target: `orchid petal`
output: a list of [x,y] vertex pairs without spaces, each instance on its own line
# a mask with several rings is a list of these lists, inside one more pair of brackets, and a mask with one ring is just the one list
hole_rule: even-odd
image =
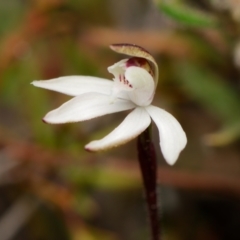
[[129,59],[124,59],[108,67],[108,72],[114,75],[115,78],[118,78],[120,74],[124,74],[124,73],[126,69],[126,63],[128,60]]
[[113,100],[111,96],[106,95],[98,93],[86,93],[79,96],[75,97],[62,105],[58,108],[50,112],[44,117],[43,121],[50,123],[57,124],[70,122],[74,122],[83,121],[94,118],[111,113],[118,112],[134,108],[136,105],[129,101],[124,100],[120,99],[115,99]]
[[129,141],[133,139],[139,135],[150,125],[151,121],[149,114],[148,114],[144,108],[139,107],[137,108],[136,108],[130,113],[128,115],[120,125],[111,132],[111,133],[100,140],[93,141],[86,145],[84,149],[91,151],[97,151],[104,150],[124,144]]
[[164,110],[154,106],[149,105],[151,106],[146,107],[146,109],[157,126],[159,131],[160,141],[160,145],[162,152],[163,155],[168,164],[173,165],[176,161],[179,155],[182,150],[186,145],[187,141],[186,135],[178,121],[169,113]]
[[55,91],[66,94],[72,96],[77,96],[86,93],[93,92],[100,93],[108,95],[111,94],[112,89],[113,85],[113,81],[96,77],[84,76],[69,76],[65,77],[61,77],[49,80],[47,80],[33,81],[32,83],[34,86],[43,88]]
[[128,92],[129,97],[133,102],[139,106],[148,106],[152,101],[154,94],[155,87],[153,78],[152,77],[146,70],[140,67],[137,67],[133,66],[126,69],[125,75],[126,79],[131,83],[133,90]]

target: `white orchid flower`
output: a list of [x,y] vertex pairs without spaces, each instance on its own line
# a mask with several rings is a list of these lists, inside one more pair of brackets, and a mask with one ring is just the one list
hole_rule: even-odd
[[42,81],[32,81],[33,85],[39,87],[63,93],[75,97],[54,110],[49,112],[43,119],[44,122],[54,124],[83,121],[116,112],[133,109],[127,116],[120,125],[113,130],[110,134],[99,140],[93,141],[86,145],[85,149],[91,151],[99,151],[118,146],[131,140],[141,134],[150,124],[152,119],[155,123],[159,131],[160,147],[163,155],[168,164],[173,165],[176,161],[180,153],[187,143],[186,135],[178,121],[169,113],[162,109],[151,105],[157,84],[158,78],[158,68],[156,63],[152,56],[144,49],[135,45],[127,44],[114,44],[109,47],[116,52],[125,54],[131,57],[123,60],[109,67],[108,71],[114,75],[113,81],[97,77],[83,76],[68,76]]

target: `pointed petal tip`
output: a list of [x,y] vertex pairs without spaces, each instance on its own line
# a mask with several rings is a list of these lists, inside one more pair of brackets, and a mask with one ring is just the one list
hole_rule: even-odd
[[86,151],[91,153],[94,152],[87,144],[84,148]]
[[105,151],[113,147],[107,147],[103,148],[98,146],[94,143],[98,142],[95,140],[96,141],[92,141],[86,145],[85,145],[84,149],[89,152],[92,153],[100,152],[101,151]]
[[37,81],[38,80],[35,80],[30,83],[30,84],[35,86]]
[[48,124],[48,122],[44,119],[46,118],[42,118],[42,122],[46,124]]
[[[174,156],[164,156],[164,157],[167,163],[172,166],[176,163],[181,153],[184,149],[186,146],[187,142],[187,138],[185,132],[183,131],[184,136],[185,134],[185,139],[182,140],[182,144],[181,148],[179,148],[178,154],[177,152]],[[166,153],[164,154],[166,155]]]
[[35,80],[30,83],[30,84],[36,87],[40,87],[41,88],[42,87],[41,83],[46,82],[42,80]]
[[173,166],[176,162],[179,156],[178,156],[174,158],[170,158],[164,157],[166,162],[171,166]]
[[46,124],[57,124],[60,123],[54,120],[56,119],[51,119],[51,112],[47,113],[42,119],[42,122]]

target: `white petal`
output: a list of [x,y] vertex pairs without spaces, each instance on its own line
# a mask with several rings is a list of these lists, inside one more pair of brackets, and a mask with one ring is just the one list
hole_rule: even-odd
[[85,149],[91,151],[98,151],[103,150],[117,146],[125,143],[131,140],[136,137],[146,129],[150,124],[151,120],[149,115],[144,108],[136,108],[125,118],[123,122],[108,135],[103,138],[103,139],[91,142],[85,146]]
[[129,59],[124,59],[108,67],[109,74],[110,73],[112,73],[116,79],[117,78],[118,78],[120,74],[124,74],[124,73],[126,69],[126,63],[128,60]]
[[61,77],[49,80],[47,80],[33,81],[32,83],[34,86],[43,88],[55,91],[66,94],[72,96],[77,96],[81,94],[92,92],[95,92],[109,95],[111,93],[113,85],[113,81],[96,77],[84,76],[67,76],[65,77]]
[[133,66],[126,69],[125,76],[126,78],[132,86],[134,91],[128,92],[129,97],[133,102],[139,106],[148,106],[152,101],[154,95],[155,85],[153,77],[144,69],[140,67]]
[[121,80],[119,79],[123,78],[124,75],[126,70],[126,63],[128,60],[129,59],[124,59],[120,61],[109,67],[108,66],[108,71],[114,75],[113,81],[114,81],[113,91],[113,95],[118,96],[121,98],[128,99],[129,99],[128,95],[127,95],[126,91],[132,91],[132,89],[128,86],[127,86],[123,83],[123,79]]
[[113,102],[111,97],[103,94],[97,93],[86,93],[76,97],[65,103],[58,108],[50,112],[44,117],[43,121],[50,123],[57,124],[62,123],[82,121],[97,117],[108,114],[122,111],[134,108],[136,106],[131,102],[126,100],[116,99]]
[[151,106],[146,107],[146,109],[158,127],[160,139],[160,145],[162,152],[163,155],[168,164],[173,165],[176,161],[179,155],[182,150],[186,145],[187,141],[186,135],[178,121],[169,113],[164,110],[154,106],[149,105]]

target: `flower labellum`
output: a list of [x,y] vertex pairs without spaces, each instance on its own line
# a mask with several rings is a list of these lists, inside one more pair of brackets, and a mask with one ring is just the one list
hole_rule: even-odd
[[150,124],[152,119],[155,123],[159,131],[160,147],[163,155],[168,164],[173,165],[176,161],[180,153],[187,143],[186,135],[178,121],[169,113],[162,109],[151,105],[157,85],[158,79],[158,67],[153,57],[144,49],[138,46],[130,44],[114,44],[109,47],[114,51],[130,56],[118,62],[108,68],[108,71],[115,77],[111,80],[96,77],[84,76],[71,76],[61,77],[49,80],[37,81],[31,82],[35,86],[63,93],[74,97],[56,109],[49,112],[43,119],[44,122],[54,124],[83,121],[102,116],[108,114],[133,109],[118,127],[117,127],[109,134],[102,139],[93,141],[86,145],[85,149],[91,151],[98,151],[107,149],[121,145],[131,140],[141,134]]

